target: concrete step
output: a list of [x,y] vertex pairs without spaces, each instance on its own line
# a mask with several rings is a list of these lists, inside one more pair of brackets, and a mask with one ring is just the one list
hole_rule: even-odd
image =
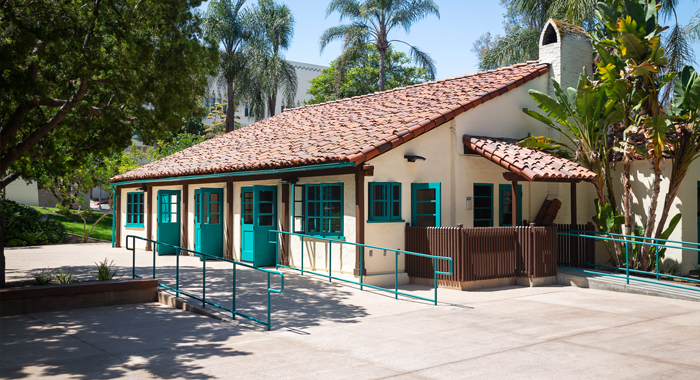
[[[659,284],[635,281],[630,276],[630,284],[628,285],[625,278],[619,278],[582,272],[575,270],[558,269],[557,280],[557,284],[604,290],[662,297],[685,300],[700,302],[700,285],[696,290],[680,288]],[[693,286],[681,285],[690,288]]]

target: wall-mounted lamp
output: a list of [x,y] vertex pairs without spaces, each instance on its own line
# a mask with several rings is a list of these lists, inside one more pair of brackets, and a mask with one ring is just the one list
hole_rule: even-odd
[[283,179],[280,182],[280,184],[295,184],[298,182],[298,178],[294,177],[291,177]]
[[416,160],[421,160],[425,161],[427,159],[423,157],[416,155],[411,155],[407,154],[403,156],[407,161],[411,163],[416,162]]
[[143,192],[147,191],[147,187],[148,186],[142,185],[135,190],[140,191],[145,191]]

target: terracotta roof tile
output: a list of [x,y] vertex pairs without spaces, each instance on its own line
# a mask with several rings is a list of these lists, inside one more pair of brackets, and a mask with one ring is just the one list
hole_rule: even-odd
[[382,92],[292,109],[192,147],[113,178],[112,182],[173,177],[197,174],[211,174],[339,162],[352,162],[360,164],[429,130],[484,102],[548,72],[548,64],[532,61],[524,64]]
[[542,151],[518,146],[515,140],[498,138],[468,136],[463,136],[463,142],[468,148],[495,163],[531,181],[535,181],[545,179],[594,181],[596,174],[577,163],[568,160]]

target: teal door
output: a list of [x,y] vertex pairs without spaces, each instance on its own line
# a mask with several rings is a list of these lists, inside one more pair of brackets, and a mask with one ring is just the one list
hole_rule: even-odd
[[[180,247],[180,190],[159,190],[157,194],[158,203],[157,226],[157,240],[160,242]],[[170,254],[176,254],[175,248],[165,246],[157,245],[157,251],[159,255]]]
[[200,188],[195,191],[195,251],[218,257],[223,257],[223,189],[219,188]]
[[[697,184],[697,231],[696,242],[700,242],[700,181],[698,181]],[[700,253],[699,251],[697,261],[699,265],[700,263]]]
[[277,186],[256,186],[250,187],[243,187],[241,193],[242,203],[241,220],[241,248],[241,259],[244,261],[250,261],[256,266],[264,266],[275,265],[276,261],[276,257],[275,244],[269,243],[269,231],[276,229]]
[[[499,220],[499,226],[512,226],[513,207],[512,185],[508,184],[499,184],[499,203],[500,205],[499,210],[500,215]],[[518,225],[522,225],[522,185],[518,185],[517,219]]]

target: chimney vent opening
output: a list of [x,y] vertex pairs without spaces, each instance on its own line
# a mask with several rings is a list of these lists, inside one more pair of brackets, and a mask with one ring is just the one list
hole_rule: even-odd
[[542,45],[547,45],[552,43],[556,43],[558,42],[557,38],[557,34],[552,24],[550,23],[547,27],[544,34],[543,38]]

